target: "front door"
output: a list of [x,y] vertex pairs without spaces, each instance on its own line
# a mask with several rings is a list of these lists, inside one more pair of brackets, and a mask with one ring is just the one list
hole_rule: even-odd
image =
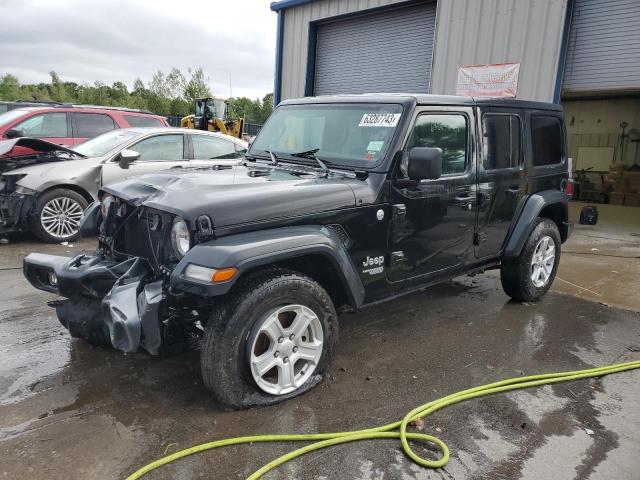
[[476,258],[482,258],[496,256],[501,252],[519,202],[526,190],[526,177],[523,166],[522,143],[522,116],[520,111],[516,109],[483,108],[481,112],[482,144],[482,153],[478,168],[478,216]]
[[183,134],[166,134],[145,138],[127,148],[137,152],[141,155],[137,160],[129,164],[129,168],[125,169],[120,167],[117,156],[112,160],[104,164],[102,171],[102,185],[107,185],[134,176],[171,169],[179,169],[188,167],[190,163],[186,159],[185,143]]
[[[473,244],[476,208],[476,172],[473,143],[474,117],[472,108],[431,108],[419,110],[403,152],[403,158],[391,186],[392,214],[389,239],[390,258],[387,273],[389,280],[396,281],[427,275],[449,272],[462,264],[469,256],[473,257]],[[440,147],[443,152],[442,176],[435,180],[412,181],[407,176],[408,151],[414,147]]]

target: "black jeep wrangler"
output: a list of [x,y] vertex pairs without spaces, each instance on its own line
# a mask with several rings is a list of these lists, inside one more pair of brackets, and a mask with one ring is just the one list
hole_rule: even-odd
[[569,182],[562,108],[556,105],[512,100],[484,100],[460,97],[383,94],[308,98],[281,102],[251,146],[244,164],[145,175],[103,188],[98,201],[87,209],[80,229],[84,235],[99,235],[96,253],[71,258],[33,253],[24,259],[24,274],[35,287],[65,297],[54,303],[59,319],[72,335],[130,353],[142,348],[152,354],[171,353],[188,346],[201,349],[201,367],[205,384],[219,400],[235,408],[270,404],[299,395],[318,384],[327,373],[338,337],[338,309],[357,309],[464,274],[499,268],[505,293],[519,301],[536,301],[549,289],[558,268],[561,245],[570,234],[566,188]]

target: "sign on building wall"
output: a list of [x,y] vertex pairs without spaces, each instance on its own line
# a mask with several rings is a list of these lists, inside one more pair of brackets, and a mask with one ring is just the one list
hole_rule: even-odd
[[456,95],[480,97],[515,97],[517,93],[517,88],[520,63],[507,63],[503,64],[460,66],[458,73],[456,91]]

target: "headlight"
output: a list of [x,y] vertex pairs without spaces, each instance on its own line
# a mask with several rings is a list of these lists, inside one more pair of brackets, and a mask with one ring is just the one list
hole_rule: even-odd
[[177,216],[174,220],[171,231],[171,241],[175,252],[181,257],[185,255],[190,248],[190,235],[186,222]]

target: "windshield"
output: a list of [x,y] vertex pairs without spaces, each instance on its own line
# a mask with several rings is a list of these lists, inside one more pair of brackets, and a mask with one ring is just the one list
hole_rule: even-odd
[[0,127],[4,126],[21,117],[24,116],[27,111],[19,109],[16,109],[0,114]]
[[139,135],[139,132],[127,130],[113,130],[86,141],[74,147],[74,150],[89,157],[103,156],[112,150],[124,144],[133,138]]
[[205,102],[204,100],[198,101],[197,100],[196,105],[195,116],[203,116],[207,108],[211,112],[212,116],[211,118],[225,118],[225,101],[220,99],[210,99]]
[[268,156],[267,150],[285,158],[292,154],[313,151],[318,158],[331,163],[360,168],[369,168],[377,166],[385,156],[397,127],[402,111],[402,106],[394,104],[310,104],[306,105],[284,105],[275,110],[251,146],[250,155]]

